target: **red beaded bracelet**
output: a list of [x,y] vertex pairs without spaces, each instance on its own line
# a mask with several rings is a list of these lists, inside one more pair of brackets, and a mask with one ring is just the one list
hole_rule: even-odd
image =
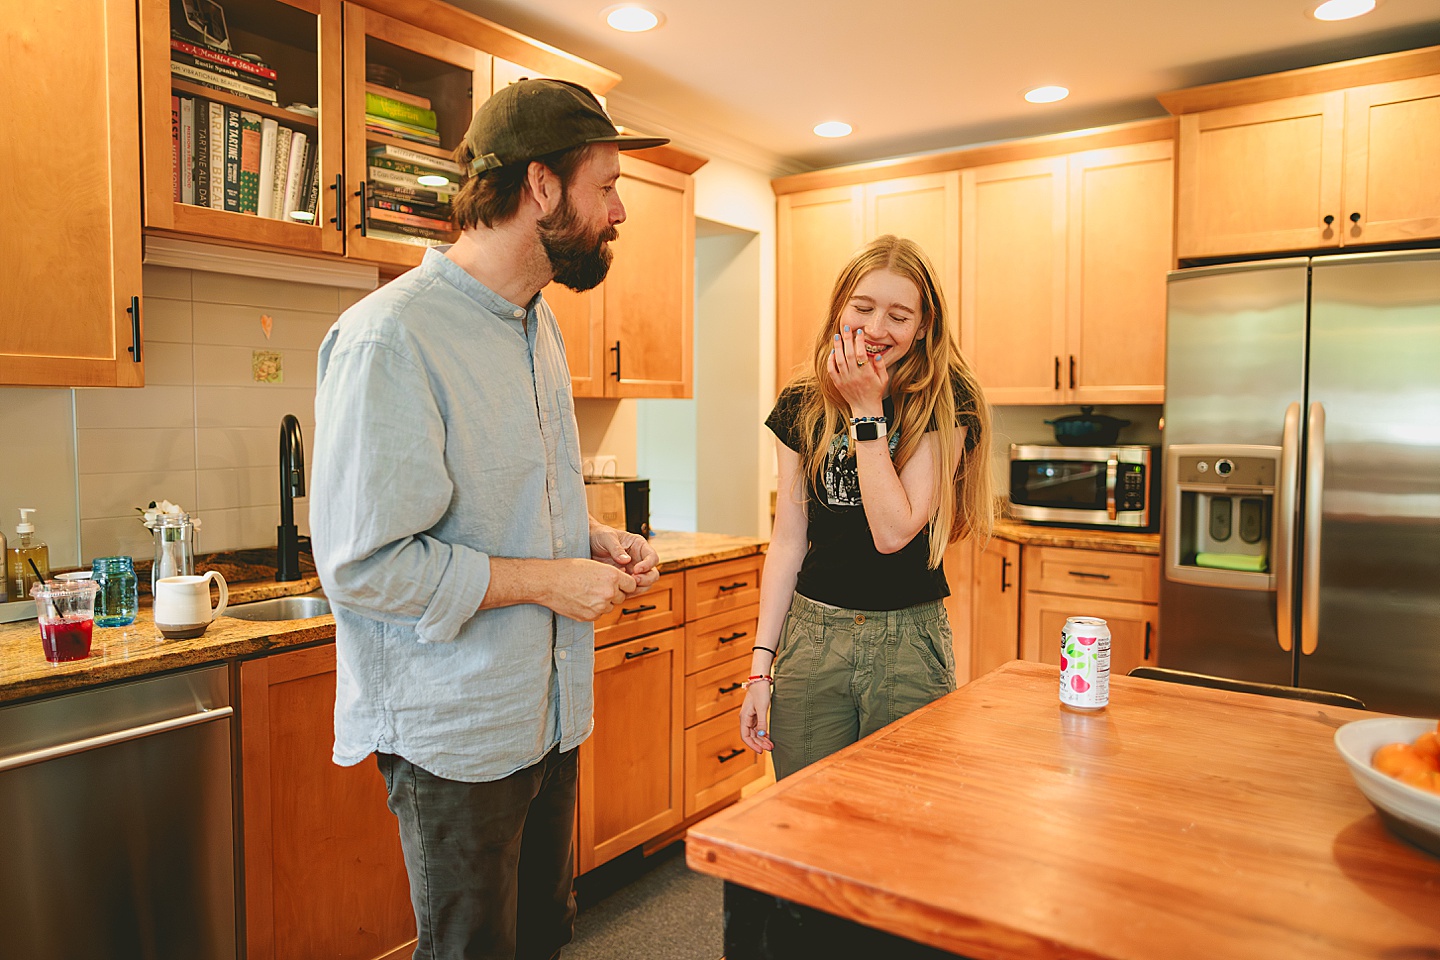
[[774,681],[772,676],[764,675],[757,675],[746,678],[748,679],[741,685],[746,688],[755,682],[764,681],[769,682],[773,686]]

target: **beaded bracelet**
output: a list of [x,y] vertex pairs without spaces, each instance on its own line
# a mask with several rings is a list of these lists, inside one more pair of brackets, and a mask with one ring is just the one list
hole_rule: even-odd
[[769,682],[773,687],[774,681],[772,676],[764,675],[755,675],[757,676],[752,676],[742,683],[742,687],[747,688],[753,683],[762,681]]
[[884,416],[876,417],[851,417],[850,420],[851,425],[856,425],[868,422],[886,424],[888,425],[888,419]]

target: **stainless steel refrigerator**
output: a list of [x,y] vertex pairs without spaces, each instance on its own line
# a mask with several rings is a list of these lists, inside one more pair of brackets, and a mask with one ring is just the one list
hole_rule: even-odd
[[1359,697],[1374,711],[1440,716],[1440,251],[1406,251],[1275,260],[1173,271],[1169,280],[1159,656],[1161,665],[1229,677],[1344,692]]

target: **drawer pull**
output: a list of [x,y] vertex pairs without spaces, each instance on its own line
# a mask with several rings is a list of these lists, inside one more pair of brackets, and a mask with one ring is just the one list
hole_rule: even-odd
[[723,585],[718,587],[719,592],[723,593],[748,586],[748,582],[737,582],[726,586]]
[[659,651],[660,647],[645,647],[638,651],[627,652],[624,656],[626,660],[641,657]]
[[[723,695],[741,689],[744,685],[740,682],[736,682],[728,686],[718,688],[718,693]],[[1147,658],[1148,656],[1148,648],[1147,650]]]
[[1069,575],[1077,577],[1104,580],[1111,580],[1111,575],[1107,574],[1083,571],[1069,570]]
[[651,611],[658,609],[657,605],[650,604],[646,604],[635,608],[622,608],[621,615],[631,615]]
[[736,748],[726,754],[723,754],[716,756],[720,763],[724,763],[743,755],[746,751],[741,748]]
[[748,632],[740,631],[728,636],[717,638],[717,642],[723,644],[728,643],[741,638],[747,636]]

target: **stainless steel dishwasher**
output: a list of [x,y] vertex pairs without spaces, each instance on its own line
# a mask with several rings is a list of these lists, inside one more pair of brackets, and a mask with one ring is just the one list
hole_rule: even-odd
[[219,665],[0,708],[0,955],[31,960],[233,960],[237,956],[231,699],[228,667]]

